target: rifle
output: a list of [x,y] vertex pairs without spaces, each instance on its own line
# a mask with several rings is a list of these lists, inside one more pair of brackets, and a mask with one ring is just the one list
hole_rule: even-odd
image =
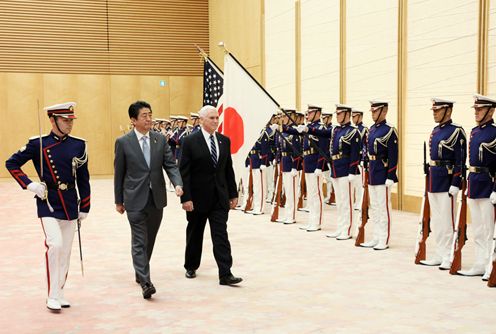
[[451,256],[452,264],[449,273],[453,275],[457,275],[457,271],[461,269],[462,260],[462,256],[461,252],[467,239],[466,233],[467,229],[466,223],[467,217],[467,200],[466,189],[467,185],[466,176],[465,155],[462,147],[462,167],[461,171],[462,183],[461,193],[462,191],[461,202],[460,207],[457,213],[457,228],[454,232],[454,244],[452,248],[452,252]]
[[303,166],[302,167],[300,181],[300,192],[298,200],[297,209],[299,209],[303,208],[303,203],[304,199],[306,196],[306,187],[305,174],[304,169],[305,171],[304,160],[302,163]]
[[355,246],[359,247],[364,241],[365,233],[365,226],[368,220],[369,200],[369,191],[368,187],[369,177],[368,158],[364,158],[363,163],[363,170],[364,176],[362,197],[361,210],[361,225],[359,226],[358,233],[357,238],[356,236]]
[[250,159],[250,168],[248,186],[248,194],[245,195],[249,197],[248,198],[246,202],[246,205],[243,211],[246,213],[248,211],[252,209],[253,199],[253,183],[252,164]]
[[429,166],[426,159],[426,143],[424,140],[424,160],[423,164],[425,177],[425,187],[422,202],[420,217],[419,227],[415,252],[415,264],[420,264],[420,260],[421,261],[426,259],[426,242],[430,232],[430,205],[428,197],[429,173]]
[[283,177],[282,169],[282,165],[283,164],[279,163],[279,167],[276,184],[276,188],[274,192],[274,196],[275,196],[272,202],[272,207],[271,222],[276,222],[278,218],[279,214],[279,208],[281,203],[282,193],[282,175]]

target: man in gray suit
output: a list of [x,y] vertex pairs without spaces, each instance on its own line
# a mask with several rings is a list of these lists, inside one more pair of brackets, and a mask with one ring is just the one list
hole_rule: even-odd
[[126,211],[131,228],[132,240],[132,258],[137,282],[141,285],[144,299],[148,299],[157,291],[151,282],[149,263],[152,253],[155,240],[163,215],[163,208],[167,205],[166,188],[162,168],[167,172],[169,178],[175,187],[176,196],[182,196],[182,180],[170,148],[162,134],[150,130],[152,126],[152,111],[150,105],[143,101],[138,101],[130,105],[128,112],[134,127],[130,132],[118,138],[115,143],[114,176],[114,187],[116,211],[122,214]]

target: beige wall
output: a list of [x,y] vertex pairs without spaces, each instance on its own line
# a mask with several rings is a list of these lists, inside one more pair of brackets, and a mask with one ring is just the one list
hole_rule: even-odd
[[210,58],[223,70],[223,50],[216,45],[221,41],[224,41],[226,47],[257,80],[263,84],[263,0],[209,0],[209,22]]
[[[462,125],[468,134],[475,124],[470,107],[473,101],[472,95],[477,92],[478,53],[479,1],[447,0],[413,0],[403,1],[407,6],[406,50],[406,71],[398,73],[398,30],[399,1],[380,0],[372,1],[360,0],[346,1],[346,40],[344,54],[346,62],[346,76],[339,76],[339,58],[340,0],[301,0],[301,54],[302,74],[301,83],[302,105],[309,103],[321,104],[327,109],[339,101],[340,78],[346,77],[346,101],[341,101],[365,110],[369,108],[368,100],[372,98],[382,98],[390,101],[389,122],[397,125],[402,137],[403,156],[399,168],[403,173],[403,209],[418,211],[424,182],[421,165],[422,161],[422,145],[435,125],[430,110],[430,97],[436,96],[456,100],[453,119]],[[289,50],[295,47],[293,42],[281,45],[282,41],[294,41],[294,2],[281,0],[277,1],[265,1],[266,15],[265,21],[266,79],[270,91],[285,101],[291,100],[294,84],[294,57]],[[496,14],[494,2],[490,2],[489,15],[487,82],[487,94],[496,98],[496,62],[495,58],[496,34]],[[405,110],[400,114],[397,104],[400,77],[406,85]],[[365,113],[365,123],[371,124],[370,115]],[[398,124],[400,115],[404,123],[403,128]]]
[[[145,100],[151,104],[154,116],[168,118],[170,114],[188,114],[199,109],[202,104],[202,86],[203,82],[201,77],[134,76],[104,75],[47,74],[10,73],[0,73],[0,115],[4,121],[0,125],[0,139],[2,143],[0,154],[0,160],[4,161],[27,142],[28,138],[38,134],[37,103],[39,99],[40,107],[68,101],[77,101],[76,113],[78,117],[74,126],[73,135],[87,139],[90,163],[89,167],[91,175],[107,175],[113,173],[113,145],[116,138],[122,134],[121,127],[125,128],[129,122],[127,111],[129,104],[139,99]],[[51,128],[48,119],[42,111],[43,132],[47,133]],[[4,168],[0,168],[0,178],[9,175]],[[33,167],[27,166],[25,170],[29,175],[33,175]],[[164,87],[159,86],[162,79],[167,83]]]

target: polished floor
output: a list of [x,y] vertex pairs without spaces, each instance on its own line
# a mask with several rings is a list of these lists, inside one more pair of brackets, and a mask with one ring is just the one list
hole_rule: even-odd
[[[65,294],[72,306],[58,314],[50,313],[45,306],[46,285],[45,281],[43,233],[35,214],[34,202],[31,193],[21,190],[13,180],[0,180],[0,333],[7,333],[496,333],[496,289],[489,289],[481,279],[452,276],[435,268],[414,265],[413,261],[418,215],[394,211],[390,250],[380,251],[354,247],[354,240],[340,241],[326,238],[324,234],[335,229],[336,207],[326,206],[322,231],[309,233],[298,229],[301,224],[285,225],[270,223],[268,215],[254,216],[235,211],[230,214],[229,231],[234,260],[233,274],[243,277],[243,283],[237,287],[220,286],[207,228],[203,260],[197,279],[185,279],[183,267],[186,221],[178,200],[169,193],[169,202],[157,241],[152,262],[152,279],[158,291],[151,300],[143,300],[139,286],[134,281],[130,250],[130,230],[126,217],[114,212],[112,179],[94,179],[92,183],[92,210],[82,229],[85,276],[81,275],[77,238],[74,243],[70,272]],[[473,256],[473,244],[468,240],[463,265],[470,266]],[[306,219],[307,213],[298,213],[298,223]]]

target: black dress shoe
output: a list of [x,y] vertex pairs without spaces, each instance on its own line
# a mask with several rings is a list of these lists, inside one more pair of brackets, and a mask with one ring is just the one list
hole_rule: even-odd
[[155,292],[156,294],[156,290],[152,283],[146,283],[142,285],[142,290],[144,300],[145,299],[149,299]]
[[196,271],[194,270],[186,270],[185,277],[191,279],[196,277]]
[[243,279],[238,277],[236,277],[231,274],[228,275],[223,277],[222,276],[219,280],[219,284],[222,285],[234,285],[239,283],[242,282]]

